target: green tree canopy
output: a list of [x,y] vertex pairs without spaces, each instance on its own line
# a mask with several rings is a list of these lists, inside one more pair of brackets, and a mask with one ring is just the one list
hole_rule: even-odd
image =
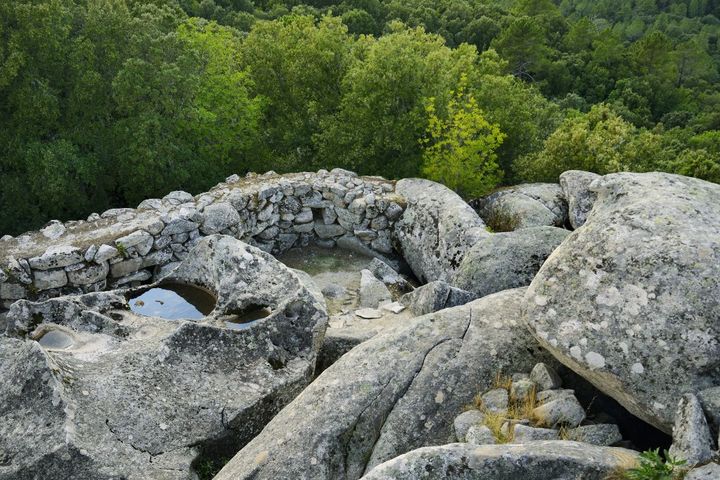
[[338,114],[327,119],[324,130],[315,138],[320,146],[320,157],[363,173],[382,171],[392,178],[417,175],[420,171],[422,152],[418,141],[423,135],[427,126],[427,117],[425,113],[425,98],[434,98],[439,112],[445,112],[450,92],[455,89],[462,74],[472,70],[477,57],[474,47],[465,45],[454,50],[447,47],[441,37],[426,33],[422,28],[406,29],[396,22],[393,32],[378,39],[362,37],[355,49],[356,60],[351,66],[342,82],[343,93]]
[[488,193],[501,181],[503,173],[497,163],[496,149],[502,144],[505,137],[497,124],[491,124],[486,120],[473,95],[467,92],[467,77],[463,76],[457,90],[452,97],[447,107],[446,119],[439,117],[436,110],[434,99],[429,99],[427,103],[428,124],[426,137],[420,141],[424,146],[422,171],[426,177],[444,184],[464,197],[477,197]]
[[321,132],[321,123],[326,116],[334,113],[341,101],[341,82],[352,62],[351,52],[354,42],[341,20],[333,17],[323,17],[319,22],[309,16],[287,16],[278,21],[257,23],[240,48],[242,63],[249,71],[254,85],[253,92],[267,99],[262,126],[264,137],[258,153],[263,161],[277,163],[272,167],[278,170],[305,168],[315,160],[315,148],[312,137]]

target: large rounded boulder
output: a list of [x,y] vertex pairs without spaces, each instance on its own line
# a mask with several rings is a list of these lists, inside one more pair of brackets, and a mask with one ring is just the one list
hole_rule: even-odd
[[[303,282],[302,278],[263,251],[228,236],[210,236],[203,238],[166,280],[211,292],[217,301],[213,311],[196,320],[163,318],[131,312],[127,298],[141,292],[126,290],[62,297],[43,302],[17,301],[9,312],[7,333],[0,342],[0,479],[27,480],[40,478],[196,480],[193,464],[206,450],[218,455],[231,455],[258,433],[269,420],[310,382],[327,321],[324,302]],[[266,312],[247,322],[242,313],[262,305]],[[141,300],[130,300],[137,309]],[[158,303],[146,297],[145,304]],[[170,284],[161,283],[142,290]]]
[[407,203],[405,210],[394,226],[393,235],[396,247],[411,268],[416,277],[423,282],[439,280],[447,281],[459,266],[465,254],[477,241],[490,235],[487,231],[485,225],[476,212],[457,194],[443,185],[426,179],[401,179],[396,185],[396,192],[404,198]]
[[493,230],[497,232],[504,232],[539,226],[554,226],[561,227],[565,225],[568,215],[568,206],[560,186],[556,184],[541,183],[522,184],[511,187],[503,188],[485,197],[474,200],[471,203],[485,223]]
[[561,361],[618,401],[635,415],[667,432],[672,429],[675,406],[682,393],[705,389],[720,382],[720,185],[676,175],[655,173],[639,174],[610,174],[595,181],[590,188],[597,196],[593,209],[583,227],[572,233],[542,266],[527,292],[527,323],[539,341]]
[[511,232],[497,233],[480,240],[466,253],[451,283],[456,287],[471,292],[478,298],[500,291],[529,285],[532,280],[546,259],[561,243],[569,235],[570,231],[554,227],[545,226],[522,229]]

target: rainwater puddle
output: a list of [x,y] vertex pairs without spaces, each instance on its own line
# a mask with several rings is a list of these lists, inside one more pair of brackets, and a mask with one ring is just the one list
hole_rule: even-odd
[[241,313],[237,315],[231,320],[225,322],[227,328],[235,330],[241,330],[249,328],[263,319],[266,318],[272,314],[272,310],[268,306],[251,305]]
[[159,286],[146,291],[140,295],[129,299],[130,309],[134,312],[141,315],[157,317],[173,320],[183,319],[192,320],[199,320],[211,313],[215,307],[216,301],[215,297],[206,290],[190,285],[172,283]]

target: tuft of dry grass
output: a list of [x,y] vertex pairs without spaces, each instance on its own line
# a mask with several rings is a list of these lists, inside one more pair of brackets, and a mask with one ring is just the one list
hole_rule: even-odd
[[[514,437],[514,420],[529,420],[533,426],[544,426],[542,419],[537,418],[533,414],[534,409],[538,407],[537,392],[535,386],[524,399],[509,398],[508,409],[506,413],[498,413],[489,411],[483,404],[482,398],[482,394],[478,393],[473,399],[473,403],[465,406],[464,411],[475,409],[480,410],[484,415],[483,425],[487,426],[491,431],[495,437],[498,443],[508,443],[513,441]],[[494,377],[491,389],[505,389],[510,394],[512,383],[512,377],[503,374],[499,371]],[[569,435],[568,430],[561,428],[559,434],[561,439],[567,439]],[[509,428],[507,432],[503,432],[502,427],[507,422],[509,422]]]
[[532,412],[538,405],[536,388],[533,387],[528,396],[521,400],[511,399],[509,407],[508,416],[513,419],[527,419],[532,421]]
[[473,404],[474,408],[481,410],[483,410],[483,407],[482,394],[478,393],[473,399]]
[[502,428],[507,420],[506,415],[500,414],[501,413],[484,412],[483,424],[489,428],[495,437],[498,443],[508,443],[513,440],[514,432],[512,426],[509,428],[508,432],[503,432]]
[[511,388],[512,384],[512,378],[509,376],[503,375],[502,372],[497,372],[494,379],[493,384],[493,389],[503,388],[509,392]]
[[[485,416],[483,424],[489,428],[499,443],[507,443],[512,442],[514,435],[514,424],[512,420],[532,420],[532,411],[538,406],[536,388],[533,388],[528,396],[520,400],[512,398],[509,400],[508,410],[505,414],[490,412],[484,407],[481,394],[476,395],[473,400],[474,407],[482,411]],[[493,381],[492,389],[505,389],[510,394],[512,383],[512,377],[497,372]],[[502,426],[508,421],[510,425],[507,432],[502,432]]]
[[510,232],[516,230],[521,223],[519,215],[501,211],[493,210],[489,214],[485,222],[488,227],[494,232],[500,233],[503,232]]

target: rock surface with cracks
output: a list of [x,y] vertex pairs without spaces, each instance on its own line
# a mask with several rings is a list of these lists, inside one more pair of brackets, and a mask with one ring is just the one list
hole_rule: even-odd
[[524,288],[499,293],[464,305],[414,319],[407,327],[381,334],[353,349],[325,371],[289,405],[274,418],[259,435],[239,452],[217,476],[216,480],[263,479],[305,479],[310,480],[357,479],[374,466],[415,448],[446,443],[454,438],[453,420],[462,407],[471,402],[478,385],[489,387],[497,371],[530,370],[538,357],[543,357],[529,333],[517,324]]
[[532,282],[527,297],[526,321],[541,343],[562,362],[619,402],[633,414],[666,432],[671,433],[677,401],[686,392],[703,390],[720,383],[720,185],[682,176],[657,173],[638,174],[620,173],[605,176],[593,182],[591,189],[598,194],[593,208],[583,227],[573,232],[544,264]]
[[[202,239],[184,263],[171,274],[171,279],[207,288],[218,297],[216,309],[200,321],[167,320],[130,313],[125,297],[111,292],[53,299],[42,303],[16,302],[9,316],[11,337],[0,337],[0,479],[15,480],[50,478],[189,480],[197,478],[190,467],[205,442],[233,447],[233,452],[259,432],[269,420],[310,382],[327,319],[324,304],[304,285],[299,277],[266,253],[230,237],[212,236]],[[273,313],[243,330],[230,330],[225,323],[249,304],[268,304]],[[44,331],[59,331],[73,341],[68,348],[44,348],[32,339]]]
[[560,175],[559,180],[563,194],[567,201],[568,205],[568,218],[569,222],[574,229],[581,227],[585,222],[589,213],[592,210],[596,195],[589,187],[600,175],[594,173],[574,170],[564,172]]

